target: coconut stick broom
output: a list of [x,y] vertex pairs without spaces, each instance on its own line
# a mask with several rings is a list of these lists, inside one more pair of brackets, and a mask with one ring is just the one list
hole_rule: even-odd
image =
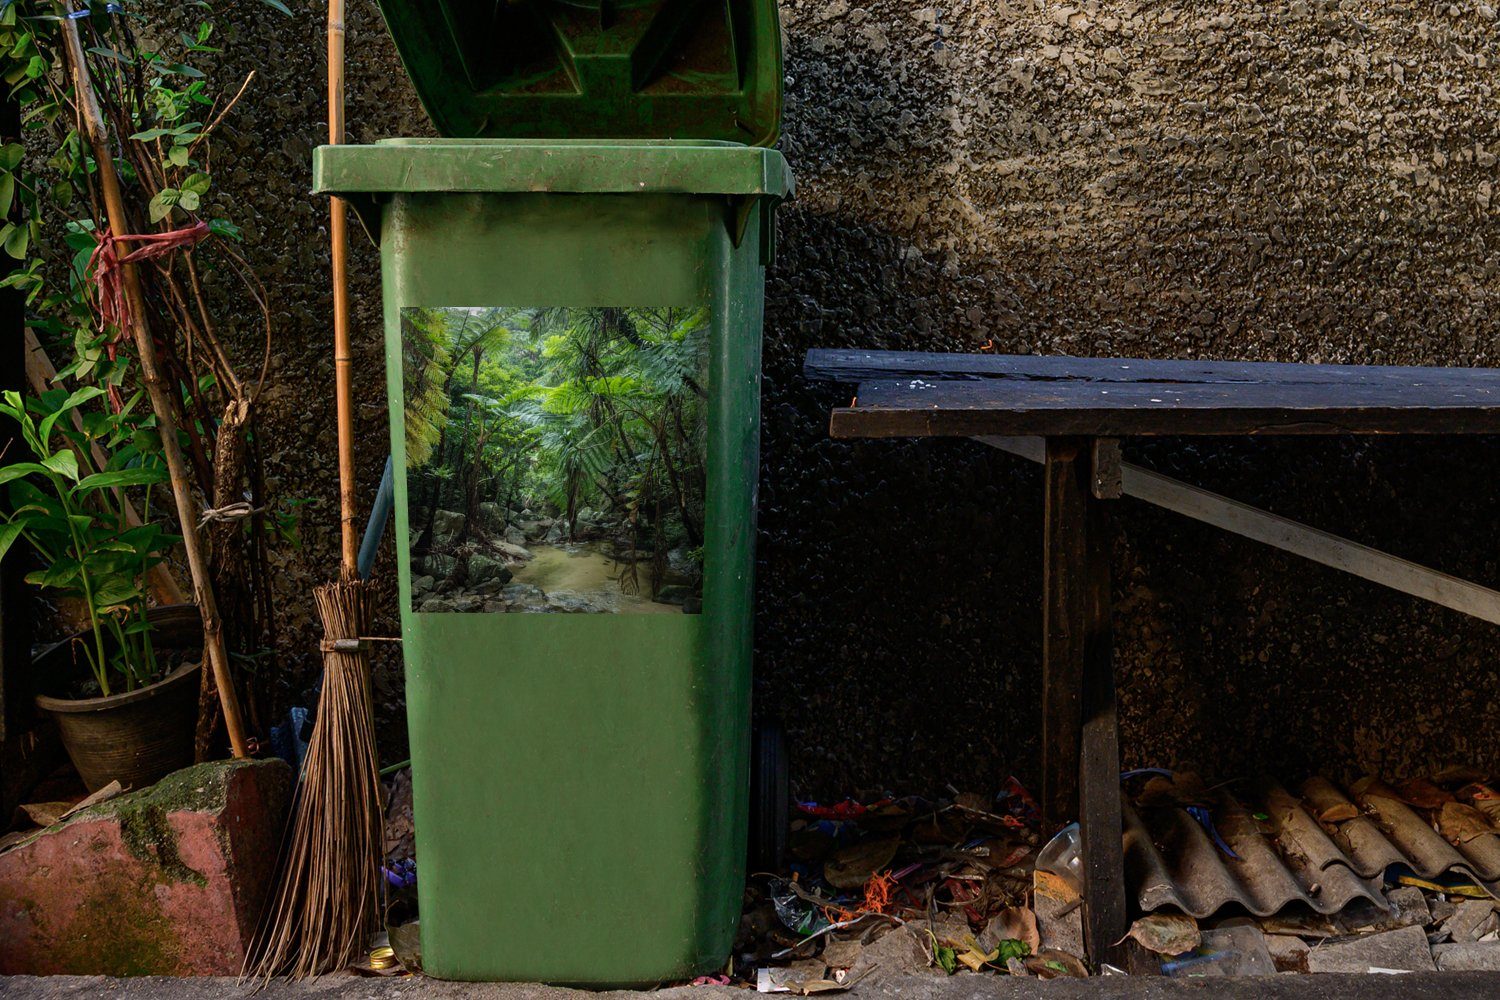
[[[330,208],[335,377],[341,522],[341,578],[314,590],[324,629],[324,681],[280,866],[280,881],[247,960],[247,972],[260,978],[283,974],[298,978],[339,971],[357,958],[380,919],[380,860],[383,842],[383,818],[365,637],[370,614],[369,595],[357,572],[352,383],[347,276],[347,223],[345,202],[333,197]],[[328,117],[330,145],[344,142],[344,2],[330,0],[328,10]]]
[[[136,346],[141,373],[156,419],[196,602],[203,624],[205,657],[214,677],[233,754],[237,759],[247,756],[247,744],[230,669],[210,574],[199,533],[190,486],[190,475],[178,436],[178,425],[172,393],[161,373],[136,264],[124,260],[118,265],[125,306],[123,321]],[[79,116],[94,158],[108,225],[105,240],[123,241],[131,231],[106,123],[88,70],[76,20],[67,15],[60,23]],[[64,15],[74,14],[72,2],[63,0]]]

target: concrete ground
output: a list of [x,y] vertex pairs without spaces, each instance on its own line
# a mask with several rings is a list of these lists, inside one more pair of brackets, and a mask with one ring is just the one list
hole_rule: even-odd
[[[1153,977],[1107,977],[1095,979],[1042,981],[972,976],[936,979],[931,976],[895,977],[860,984],[847,995],[862,1000],[1176,1000],[1354,1000],[1462,1000],[1500,997],[1500,973],[1420,973],[1405,975],[1283,975],[1236,979],[1216,978],[1182,981]],[[748,991],[723,987],[675,987],[646,993],[623,991],[596,994],[535,984],[455,983],[417,977],[379,979],[340,976],[299,983],[274,982],[257,991],[230,979],[59,977],[0,977],[0,996],[41,1000],[211,1000],[254,996],[258,1000],[581,1000],[593,996],[619,1000],[747,1000]]]

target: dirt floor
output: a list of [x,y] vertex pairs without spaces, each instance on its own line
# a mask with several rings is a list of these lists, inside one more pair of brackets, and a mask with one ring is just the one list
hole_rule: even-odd
[[[1495,997],[1498,978],[1486,972],[1391,976],[1286,976],[1264,979],[1191,981],[1114,977],[1085,981],[934,980],[929,977],[897,978],[859,985],[847,995],[862,1000],[1167,1000],[1211,997],[1216,1000],[1465,1000]],[[31,1000],[213,1000],[256,997],[262,1000],[579,1000],[591,996],[616,1000],[742,1000],[748,992],[721,987],[679,987],[649,992],[622,991],[594,993],[530,984],[471,984],[446,982],[419,977],[376,979],[342,976],[295,984],[274,981],[259,991],[229,979],[109,979],[97,977],[0,977],[0,995]]]

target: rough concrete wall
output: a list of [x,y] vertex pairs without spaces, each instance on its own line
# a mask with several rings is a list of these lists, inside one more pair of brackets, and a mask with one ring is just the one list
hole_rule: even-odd
[[[1495,12],[1485,4],[1413,2],[916,3],[783,2],[787,68],[785,150],[799,177],[799,200],[781,214],[780,259],[769,276],[757,634],[757,710],[787,722],[799,789],[822,796],[880,784],[903,790],[992,786],[1010,770],[1035,780],[1038,748],[1040,489],[1036,469],[966,442],[829,443],[826,410],[841,394],[802,383],[799,358],[814,346],[1396,363],[1493,364],[1500,319]],[[1126,501],[1120,505],[1116,602],[1127,763],[1196,763],[1224,778],[1265,767],[1287,776],[1303,767],[1409,769],[1452,757],[1500,766],[1488,713],[1500,694],[1497,630]],[[267,435],[280,494],[316,498],[304,552],[287,558],[280,584],[299,687],[317,664],[309,588],[336,564],[336,525],[323,208],[307,195],[309,149],[321,136],[321,26],[312,12],[292,23],[255,14],[231,49],[234,65],[263,73],[240,124],[243,143],[232,187],[278,296],[278,378]],[[1316,442],[1129,445],[1136,460],[1481,582],[1498,583],[1493,441]],[[429,132],[369,0],[357,0],[350,17],[352,139]],[[355,259],[363,481],[373,490],[385,435],[376,260],[362,245]],[[386,588],[384,624],[394,622],[393,588]]]

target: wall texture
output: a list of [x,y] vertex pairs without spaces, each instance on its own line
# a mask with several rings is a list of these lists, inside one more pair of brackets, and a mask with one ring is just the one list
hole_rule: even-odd
[[[1421,364],[1495,364],[1500,321],[1500,99],[1494,7],[1474,2],[957,2],[784,2],[787,108],[782,146],[799,177],[799,200],[781,214],[780,257],[768,279],[757,635],[757,712],[786,722],[799,792],[827,796],[863,788],[993,787],[1010,771],[1034,782],[1039,759],[1040,485],[1036,469],[968,442],[834,443],[826,439],[826,410],[847,393],[803,384],[799,358],[814,346]],[[1305,769],[1413,771],[1447,759],[1500,767],[1491,711],[1500,697],[1496,629],[1123,500],[1116,556],[1117,636],[1128,764],[1194,764],[1223,779],[1265,770],[1290,778]],[[314,679],[318,657],[309,588],[336,565],[336,523],[324,207],[308,195],[310,149],[321,137],[322,26],[315,11],[291,21],[244,9],[224,70],[261,74],[241,112],[227,193],[276,294],[278,354],[266,429],[275,490],[313,500],[302,551],[283,555],[287,697]],[[1494,441],[1431,440],[1127,445],[1133,460],[1490,585],[1500,584]],[[370,0],[355,0],[349,23],[351,130],[354,141],[429,132]],[[363,243],[355,259],[363,481],[374,491],[385,437],[377,261]],[[403,757],[398,662],[381,668],[385,757]],[[389,550],[382,624],[395,627]]]

